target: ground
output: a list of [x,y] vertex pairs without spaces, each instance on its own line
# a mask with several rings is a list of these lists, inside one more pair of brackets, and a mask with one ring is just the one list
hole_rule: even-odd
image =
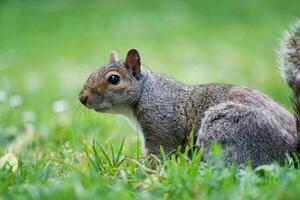
[[[274,164],[254,169],[223,165],[220,150],[216,144],[210,163],[201,162],[201,153],[195,153],[191,161],[183,154],[160,163],[153,169],[149,168],[136,133],[121,116],[95,113],[84,108],[78,103],[78,94],[89,73],[98,67],[107,63],[109,53],[113,50],[118,51],[120,57],[124,57],[129,48],[138,48],[141,54],[143,64],[155,72],[167,74],[182,82],[189,84],[198,84],[212,82],[222,82],[251,87],[267,94],[286,108],[291,111],[290,92],[280,76],[276,61],[276,51],[282,33],[295,18],[300,16],[300,9],[298,0],[274,1],[270,0],[236,1],[180,1],[176,0],[160,1],[73,1],[69,0],[37,1],[0,0],[0,158],[0,199],[140,199],[300,199],[300,172],[289,160],[284,167]],[[12,166],[1,166],[4,159],[8,159]]]

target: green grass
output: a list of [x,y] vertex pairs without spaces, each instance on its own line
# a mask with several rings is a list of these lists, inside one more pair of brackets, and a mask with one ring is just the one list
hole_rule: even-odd
[[124,57],[128,49],[134,47],[140,50],[143,63],[154,71],[167,74],[182,82],[190,84],[214,82],[224,82],[251,87],[264,92],[288,109],[292,109],[288,97],[290,93],[281,78],[277,68],[275,51],[282,33],[295,18],[300,17],[300,9],[298,0],[275,1],[270,0],[236,1],[175,1],[71,1],[32,1],[0,0],[0,158],[13,148],[18,159],[18,168],[15,173],[5,167],[0,170],[0,199],[174,199],[300,199],[300,172],[289,162],[283,168],[275,164],[254,170],[250,168],[242,169],[233,166],[225,167],[220,160],[217,147],[210,163],[200,162],[201,153],[195,154],[192,160],[187,160],[185,154],[168,159],[163,163],[158,163],[154,169],[150,169],[141,147],[136,133],[121,116],[94,113],[80,106],[77,99],[79,91],[90,72],[107,62],[110,51],[118,50],[120,57]]

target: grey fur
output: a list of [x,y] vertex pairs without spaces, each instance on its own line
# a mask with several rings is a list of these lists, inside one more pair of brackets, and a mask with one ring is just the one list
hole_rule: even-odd
[[[122,60],[102,68],[89,78],[85,86],[81,93],[81,100],[83,95],[89,95],[89,108],[100,108],[104,102],[109,102],[106,94],[110,94],[110,99],[114,100],[109,110],[97,110],[101,112],[110,112],[124,114],[131,112],[141,128],[144,136],[144,143],[148,154],[160,155],[160,145],[164,148],[165,153],[169,153],[175,150],[180,146],[185,146],[189,135],[194,127],[196,131],[196,146],[205,149],[205,159],[207,159],[210,147],[213,142],[219,142],[224,152],[225,163],[235,163],[243,165],[249,160],[254,167],[274,161],[283,163],[287,154],[297,151],[298,138],[296,125],[295,121],[300,123],[284,109],[268,97],[254,90],[243,87],[223,84],[209,84],[194,86],[187,86],[163,75],[156,74],[141,65],[138,78],[133,76],[130,67],[125,68]],[[295,93],[295,117],[299,120],[300,107],[299,98],[298,81],[300,66],[300,22],[287,34],[281,48],[281,70],[289,85]],[[104,77],[106,72],[115,71],[123,76],[125,81],[120,85],[127,85],[128,89],[116,90],[113,86],[105,85]],[[100,96],[105,98],[101,101],[92,101]],[[98,82],[104,83],[100,86],[89,84]],[[141,59],[135,49],[136,58]],[[135,91],[133,94],[127,91]]]
[[164,148],[165,152],[169,153],[176,149],[180,146],[184,146],[194,124],[199,126],[205,110],[211,106],[216,104],[222,101],[221,98],[227,98],[223,95],[230,86],[225,85],[213,84],[198,86],[187,86],[179,83],[165,76],[161,75],[155,74],[144,68],[142,69],[142,91],[139,99],[133,108],[133,112],[143,131],[145,142],[145,146],[148,154],[160,155],[160,145]]
[[293,100],[292,98],[294,109],[294,116],[296,120],[296,127],[298,134],[298,142],[297,151],[299,156],[300,148],[300,20],[295,22],[285,34],[283,39],[281,43],[281,47],[278,53],[279,55],[279,62],[281,70],[283,77],[286,81],[291,89],[293,93]]
[[210,84],[195,86],[186,86],[164,76],[155,74],[145,70],[143,73],[144,79],[143,88],[139,101],[133,109],[135,115],[143,130],[145,141],[145,146],[149,154],[160,155],[160,144],[168,154],[180,146],[184,146],[187,138],[194,125],[196,125],[197,140],[196,144],[199,148],[204,147],[208,155],[210,147],[213,141],[220,143],[223,149],[225,162],[230,163],[245,164],[249,159],[254,167],[262,164],[269,163],[275,160],[281,163],[285,160],[287,154],[295,149],[297,136],[294,119],[289,113],[269,98],[262,94],[253,90],[247,88],[221,84]]
[[283,163],[287,154],[295,150],[297,137],[294,120],[291,115],[271,100],[263,95],[255,91],[240,87],[233,87],[228,94],[230,100],[212,107],[207,110],[201,124],[198,134],[197,145],[205,148],[208,155],[211,142],[217,142],[221,144],[224,154],[225,163],[230,163],[245,164],[247,160],[251,161],[253,167],[276,161]]
[[300,65],[300,20],[297,20],[284,34],[283,38],[281,42],[280,48],[278,52],[279,63],[283,78],[289,83],[287,84],[291,84],[295,83],[296,79],[296,78],[300,79],[300,77],[296,75],[299,75]]

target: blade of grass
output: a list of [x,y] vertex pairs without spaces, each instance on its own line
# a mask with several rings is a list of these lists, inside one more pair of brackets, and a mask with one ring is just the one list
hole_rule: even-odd
[[113,162],[112,164],[111,160],[108,155],[99,143],[95,140],[95,144],[97,144],[101,152],[104,156],[108,162],[111,168],[112,166],[113,168]]
[[114,152],[112,144],[110,146],[111,151],[112,163],[114,167],[116,163],[115,164],[115,159]]
[[101,160],[95,145],[95,140],[93,140],[93,144],[92,146],[94,154],[95,159],[99,169],[101,171],[105,170],[105,167],[102,161]]
[[122,152],[125,140],[125,137],[124,137],[121,144],[119,151],[116,158],[116,163],[118,163]]
[[86,146],[84,146],[83,150],[87,156],[90,162],[91,162],[95,169],[96,170],[98,171],[98,166],[97,165],[90,156],[88,150]]

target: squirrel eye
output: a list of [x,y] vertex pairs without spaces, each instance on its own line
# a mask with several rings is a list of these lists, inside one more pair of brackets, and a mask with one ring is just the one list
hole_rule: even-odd
[[108,82],[114,85],[118,84],[119,82],[119,78],[120,80],[119,76],[115,75],[111,75],[108,79]]

